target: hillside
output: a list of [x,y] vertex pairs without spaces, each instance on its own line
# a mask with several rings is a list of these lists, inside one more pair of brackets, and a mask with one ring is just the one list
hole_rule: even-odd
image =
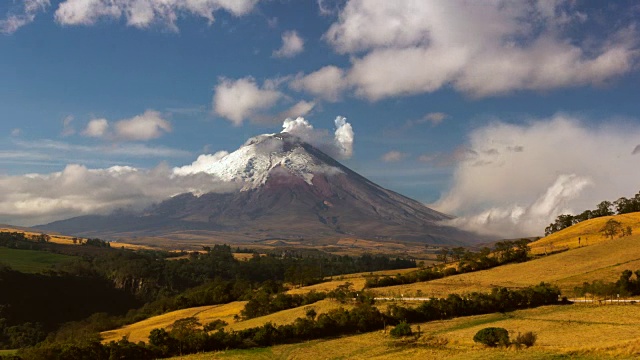
[[533,254],[544,254],[546,251],[551,252],[567,248],[571,249],[583,246],[588,246],[607,241],[607,239],[602,235],[601,230],[609,219],[613,219],[621,223],[623,228],[630,226],[634,234],[640,233],[640,212],[626,214],[602,217],[584,221],[552,234],[530,244]]
[[[407,359],[411,358],[448,359],[548,359],[565,358],[590,360],[616,358],[630,359],[640,355],[640,306],[550,306],[513,312],[506,314],[492,314],[459,318],[412,325],[414,333],[419,327],[423,336],[413,344],[393,339],[382,331],[328,340],[318,340],[295,344],[245,350],[236,350],[194,355],[174,358],[188,360],[221,359],[301,359],[316,358],[322,353],[322,358],[343,359]],[[510,336],[514,337],[519,332],[533,331],[539,336],[534,347],[517,351],[513,349],[491,349],[475,344],[471,339],[478,330],[490,326],[503,327],[510,331]]]
[[407,296],[415,295],[419,290],[425,296],[443,297],[451,293],[466,293],[476,291],[486,291],[494,286],[515,287],[522,287],[537,284],[543,281],[551,283],[560,287],[563,293],[570,295],[574,287],[594,280],[615,281],[623,270],[628,269],[633,270],[640,269],[640,235],[636,234],[622,238],[615,238],[611,240],[604,240],[582,247],[521,263],[505,265],[487,270],[457,275],[427,282],[372,289],[376,293],[382,295],[398,295],[403,294]]

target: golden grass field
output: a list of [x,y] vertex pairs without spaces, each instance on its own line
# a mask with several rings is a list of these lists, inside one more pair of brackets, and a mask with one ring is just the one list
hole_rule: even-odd
[[117,341],[126,335],[131,342],[147,341],[150,331],[156,328],[167,328],[175,321],[183,318],[192,317],[198,318],[201,323],[205,324],[214,320],[219,319],[223,320],[230,324],[234,322],[234,315],[239,314],[246,303],[245,301],[238,301],[226,304],[206,306],[184,309],[171,312],[128,325],[122,328],[104,332],[101,335],[104,341],[108,342],[112,340]]
[[366,276],[375,275],[387,275],[391,276],[399,274],[402,274],[416,270],[416,268],[411,268],[407,269],[387,270],[380,271],[361,273],[347,274],[333,277],[333,279],[321,283],[308,286],[290,289],[287,293],[292,294],[304,294],[313,291],[319,292],[323,291],[326,292],[334,290],[339,286],[341,286],[350,283],[353,290],[361,290],[365,287]]
[[[631,359],[640,357],[640,305],[575,305],[571,306],[549,306],[503,314],[492,314],[412,325],[414,332],[421,327],[421,337],[414,341],[393,340],[386,332],[380,331],[358,335],[257,349],[228,351],[187,356],[174,358],[188,360],[221,359],[410,359],[556,359],[564,358],[579,359]],[[472,339],[477,330],[490,326],[502,327],[508,330],[512,339],[519,332],[533,331],[539,336],[536,343],[532,348],[517,350],[513,347],[506,349],[490,349],[474,343]]]
[[307,309],[313,308],[319,314],[341,307],[349,309],[354,305],[342,304],[334,300],[325,299],[316,303],[252,319],[241,321],[234,320],[234,315],[239,315],[247,301],[239,301],[221,305],[204,306],[179,310],[150,318],[118,329],[107,331],[101,333],[104,342],[115,341],[120,339],[124,336],[128,337],[129,341],[135,342],[142,341],[148,341],[148,336],[151,331],[156,328],[169,328],[172,323],[179,319],[190,317],[196,317],[203,325],[217,319],[226,321],[229,325],[225,327],[228,330],[240,330],[253,327],[261,326],[267,322],[271,322],[278,325],[287,324],[300,317],[305,317]]
[[600,232],[606,222],[612,218],[621,223],[624,229],[630,225],[634,234],[640,233],[640,212],[597,218],[582,222],[574,225],[566,229],[550,235],[530,244],[530,247],[533,254],[544,254],[545,250],[549,252],[555,250],[570,248],[571,249],[583,246],[588,246],[603,242],[609,241]]
[[636,270],[640,268],[640,235],[636,235],[602,241],[568,251],[539,258],[523,263],[506,265],[487,270],[452,276],[427,282],[372,289],[374,293],[382,295],[396,295],[413,296],[420,290],[423,296],[438,297],[443,297],[451,293],[467,293],[475,291],[486,291],[494,286],[515,287],[523,287],[537,284],[543,281],[558,285],[564,293],[569,295],[575,286],[595,280],[616,281],[624,269]]

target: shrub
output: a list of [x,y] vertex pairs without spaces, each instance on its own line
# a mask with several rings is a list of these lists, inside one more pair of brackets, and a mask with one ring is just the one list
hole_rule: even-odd
[[522,334],[518,333],[518,335],[516,338],[514,343],[519,347],[521,346],[530,347],[534,345],[537,339],[537,335],[534,333],[529,331]]
[[509,346],[509,337],[507,329],[502,328],[490,327],[482,329],[475,334],[474,339],[473,337],[474,342],[478,342],[490,347],[503,346]]
[[410,325],[403,321],[396,326],[390,331],[390,335],[393,337],[403,337],[412,335],[412,331]]

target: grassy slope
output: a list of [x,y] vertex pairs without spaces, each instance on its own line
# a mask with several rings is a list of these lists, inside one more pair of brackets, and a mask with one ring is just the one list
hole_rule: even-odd
[[428,282],[372,289],[376,294],[414,296],[419,289],[424,296],[443,297],[450,293],[466,293],[474,291],[486,291],[493,286],[522,287],[537,284],[543,281],[558,285],[565,294],[570,294],[574,287],[586,281],[598,280],[613,281],[617,279],[622,271],[626,269],[635,270],[640,268],[640,235],[635,235],[603,241],[549,256],[518,264],[511,264],[487,270],[458,275]]
[[12,249],[0,247],[0,263],[5,264],[18,271],[29,273],[38,273],[47,270],[53,265],[72,260],[75,257],[62,255],[44,251],[24,250]]
[[[197,360],[217,358],[222,359],[303,359],[316,358],[391,359],[420,358],[455,359],[537,359],[566,358],[579,359],[634,358],[640,355],[640,305],[577,306],[550,306],[504,314],[492,314],[412,325],[414,332],[420,325],[422,336],[414,346],[403,345],[382,331],[327,340],[320,340],[260,349],[240,350],[186,356],[179,359]],[[518,332],[534,331],[539,336],[535,347],[518,351],[511,349],[488,349],[473,343],[472,338],[477,331],[488,326],[503,327],[510,331],[513,338]],[[435,347],[428,337],[447,341],[446,345]]]
[[233,317],[243,309],[246,302],[234,302],[227,304],[206,306],[184,309],[171,312],[128,325],[122,328],[104,332],[101,334],[105,342],[121,339],[123,336],[127,336],[131,342],[147,341],[150,331],[156,328],[167,328],[174,322],[179,319],[190,317],[197,317],[201,323],[205,324],[216,319],[221,319],[231,324],[234,322]]
[[635,234],[640,233],[640,212],[604,217],[589,220],[579,223],[568,228],[543,238],[531,244],[532,253],[537,254],[542,254],[547,251],[570,248],[571,249],[581,246],[588,246],[607,241],[600,232],[606,222],[612,218],[621,223],[624,228],[630,226]]
[[228,330],[240,330],[253,327],[261,326],[268,322],[279,325],[291,323],[294,319],[305,316],[307,309],[312,308],[319,314],[327,312],[340,307],[351,308],[352,305],[340,303],[332,300],[326,299],[316,303],[244,321],[234,321],[234,315],[239,314],[246,302],[240,301],[222,305],[205,306],[180,310],[153,317],[121,328],[101,333],[104,342],[108,342],[112,340],[118,340],[126,335],[131,342],[147,341],[150,331],[156,328],[168,328],[176,320],[188,317],[195,316],[203,325],[216,319],[225,320],[229,325],[225,328]]

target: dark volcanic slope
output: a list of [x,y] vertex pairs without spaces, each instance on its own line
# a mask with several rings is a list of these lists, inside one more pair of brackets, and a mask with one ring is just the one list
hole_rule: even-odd
[[340,170],[314,174],[310,184],[287,170],[285,166],[276,165],[269,170],[267,181],[260,186],[234,193],[221,194],[211,193],[197,197],[191,194],[183,194],[158,204],[141,215],[86,216],[55,222],[37,228],[82,236],[100,236],[108,238],[127,236],[165,236],[169,234],[198,231],[199,235],[211,233],[237,234],[231,238],[237,241],[274,238],[314,240],[353,237],[381,240],[395,240],[452,245],[469,244],[487,239],[452,227],[439,225],[439,221],[452,218],[429,208],[416,201],[379,186],[347,168],[315,147],[285,134],[278,134],[273,137],[282,141],[282,153],[304,151],[317,164],[327,165]]

